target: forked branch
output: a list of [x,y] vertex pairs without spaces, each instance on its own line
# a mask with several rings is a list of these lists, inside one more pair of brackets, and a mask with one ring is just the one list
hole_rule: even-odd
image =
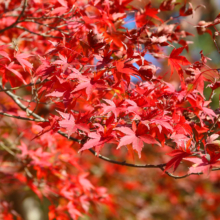
[[23,16],[28,3],[28,0],[25,0],[23,5],[22,10],[20,14],[14,23],[13,23],[7,27],[3,29],[0,30],[0,33],[4,33],[3,32],[10,29],[14,27],[19,23],[22,16]]

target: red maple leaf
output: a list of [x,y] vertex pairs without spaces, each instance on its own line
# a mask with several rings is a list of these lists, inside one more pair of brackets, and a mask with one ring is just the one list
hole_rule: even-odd
[[139,156],[140,159],[141,157],[141,152],[144,145],[144,143],[151,144],[156,144],[160,146],[160,143],[154,138],[149,134],[146,134],[146,128],[145,130],[142,124],[140,124],[137,128],[135,122],[133,122],[132,127],[132,129],[125,127],[116,128],[115,130],[119,131],[125,134],[125,136],[121,138],[118,146],[117,149],[121,147],[126,145],[131,144],[133,145],[133,149],[137,151]]
[[190,138],[187,142],[187,143],[184,141],[182,141],[179,147],[179,149],[176,149],[166,155],[173,157],[166,165],[164,172],[168,170],[172,167],[174,168],[173,171],[174,172],[176,170],[180,163],[183,159],[184,158],[189,156],[192,155],[191,148],[190,148],[192,144],[192,140]]
[[194,173],[198,173],[202,172],[207,175],[209,175],[209,174],[212,169],[213,168],[220,167],[220,160],[219,162],[220,157],[220,153],[218,151],[217,153],[209,150],[207,148],[208,154],[202,155],[201,158],[195,157],[190,158],[186,158],[183,160],[189,161],[193,163],[194,163],[192,167],[189,168],[189,174]]
[[52,131],[52,133],[57,132],[59,129],[58,121],[58,117],[56,116],[49,116],[48,121],[40,123],[39,122],[39,127],[40,125],[43,129],[31,140],[35,140],[34,139],[39,137],[44,134],[50,131]]
[[49,13],[52,15],[60,15],[64,14],[67,10],[68,9],[68,5],[66,1],[64,0],[58,0],[58,1],[62,6],[61,7],[57,7],[52,11]]
[[1,45],[0,48],[0,55],[6,58],[10,61],[11,61],[11,60],[7,52],[4,51],[5,48],[8,48],[8,45]]
[[117,106],[112,100],[104,99],[103,100],[109,105],[103,104],[101,106],[103,109],[102,115],[106,114],[110,112],[112,112],[114,115],[116,119],[117,117],[120,113],[120,112],[124,111],[124,107],[123,106],[119,107],[121,103],[120,102]]
[[188,16],[192,14],[193,14],[194,11],[193,10],[192,4],[190,2],[188,5],[188,10],[186,4],[185,4],[181,7],[179,11],[181,17],[182,16]]
[[[11,72],[20,80],[25,84],[27,84],[23,77],[21,73],[14,69],[14,68],[18,68],[19,65],[15,64],[13,63],[15,62],[12,62],[8,65],[6,65],[4,66],[5,70],[8,70],[10,72]],[[14,83],[12,77],[8,75],[7,71],[5,71],[4,72],[2,79],[3,85],[7,82],[7,80],[8,78],[11,82],[13,86],[13,84]]]
[[81,212],[78,210],[77,209],[74,204],[73,201],[69,201],[67,205],[67,208],[70,215],[72,219],[76,219],[80,216],[82,216]]
[[32,64],[28,61],[25,59],[27,58],[31,56],[32,56],[32,55],[21,53],[17,53],[15,57],[19,63],[20,63],[24,70],[25,70],[26,67],[28,70],[29,70],[33,68]]
[[168,155],[172,157],[173,157],[166,165],[166,166],[164,170],[164,172],[168,170],[172,167],[173,167],[173,173],[176,170],[180,163],[183,159],[183,158],[187,157],[191,155],[191,154],[190,150],[189,152],[187,152],[182,149],[178,149],[174,150],[171,152],[166,155]]
[[163,20],[158,17],[157,15],[159,12],[159,10],[155,8],[151,8],[151,3],[147,4],[144,10],[145,10],[144,13],[140,14],[136,16],[136,23],[138,27],[143,27],[143,25],[145,25],[148,20],[148,23],[150,19],[148,17],[154,18],[154,19],[158,20],[163,23]]
[[79,75],[78,73],[73,73],[69,75],[67,79],[74,79],[74,78],[79,80],[79,82],[78,84],[72,92],[73,93],[80,91],[84,89],[86,90],[87,99],[89,99],[91,96],[94,89],[105,89],[106,87],[104,81],[94,78],[90,78],[83,75]]
[[182,47],[178,48],[174,48],[171,53],[168,60],[168,63],[171,67],[171,75],[173,74],[174,70],[174,69],[178,72],[180,69],[181,71],[181,65],[188,65],[192,64],[186,59],[187,58],[183,56],[179,56],[185,48],[186,47]]
[[80,173],[82,174],[78,175],[78,178],[77,178],[82,187],[85,192],[87,192],[92,189],[94,189],[94,187],[90,182],[90,181],[85,178],[90,174],[88,173]]
[[62,54],[58,53],[58,55],[60,59],[53,62],[52,64],[59,65],[60,65],[63,72],[64,74],[65,72],[67,69],[67,68],[71,70],[73,70],[74,73],[80,74],[80,72],[76,69],[71,67],[71,66],[68,62],[68,61],[67,57],[63,56]]
[[60,127],[65,128],[68,132],[68,138],[79,129],[87,133],[89,133],[89,129],[87,125],[82,123],[76,124],[74,116],[70,113],[69,115],[69,113],[65,113],[58,111],[57,111],[62,117],[65,120],[59,121],[59,123]]
[[126,60],[120,60],[122,61],[117,61],[115,64],[117,71],[114,71],[113,74],[115,78],[117,81],[118,82],[123,83],[123,82],[122,78],[127,81],[128,86],[130,83],[130,75],[134,76],[135,78],[140,79],[136,76],[138,72],[135,67],[129,64],[125,64]]
[[141,113],[142,111],[142,109],[138,106],[136,102],[132,100],[126,99],[125,102],[126,102],[130,105],[126,107],[126,113],[130,113],[131,112],[137,114],[137,115]]
[[79,151],[80,152],[84,150],[90,149],[94,147],[95,147],[96,152],[99,153],[101,149],[104,145],[106,143],[113,143],[114,141],[114,133],[112,133],[113,129],[114,128],[110,125],[104,128],[104,127],[99,124],[95,124],[93,125],[98,126],[97,132],[93,132],[89,133],[88,137],[90,138],[83,146]]

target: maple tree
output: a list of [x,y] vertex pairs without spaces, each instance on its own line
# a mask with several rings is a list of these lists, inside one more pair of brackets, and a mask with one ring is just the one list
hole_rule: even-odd
[[[105,188],[101,186],[96,178],[89,175],[89,161],[85,162],[83,156],[88,150],[92,153],[97,163],[103,160],[112,166],[139,168],[153,168],[161,170],[161,178],[165,175],[177,179],[200,175],[209,176],[212,171],[220,170],[220,145],[219,141],[220,115],[219,109],[212,110],[211,104],[214,93],[219,87],[220,76],[217,68],[211,67],[209,58],[200,50],[200,60],[193,62],[183,53],[189,51],[190,43],[186,37],[193,36],[180,25],[179,20],[192,15],[204,5],[192,6],[191,2],[165,0],[156,5],[149,1],[143,9],[135,7],[132,0],[91,0],[87,1],[73,0],[28,0],[20,1],[14,0],[0,3],[0,43],[0,74],[1,80],[0,85],[1,99],[0,104],[1,126],[0,149],[0,175],[2,183],[0,187],[0,199],[1,218],[6,219],[22,219],[4,197],[11,192],[10,185],[15,189],[28,187],[32,191],[42,200],[46,197],[49,202],[48,219],[77,219],[85,214],[89,214],[89,210],[97,211],[98,204],[104,204],[115,214],[115,204]],[[216,26],[220,23],[220,14],[212,21],[200,21],[195,27],[199,35],[208,34],[218,50],[217,40],[219,33]],[[131,13],[134,17],[136,27],[130,30],[124,26],[125,20]],[[159,63],[165,63],[168,67],[165,71],[147,59],[146,55],[156,58]],[[168,80],[164,80],[166,76],[172,77],[175,73],[178,77],[178,88]],[[211,88],[211,94],[207,99],[203,93],[205,87]],[[154,151],[160,154],[153,162],[150,158]],[[175,10],[179,14],[175,17],[171,14]],[[140,159],[142,164],[136,163]],[[175,173],[179,167],[179,174]]]

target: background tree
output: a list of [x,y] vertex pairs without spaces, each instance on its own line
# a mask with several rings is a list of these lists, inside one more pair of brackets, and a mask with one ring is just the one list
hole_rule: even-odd
[[[102,219],[133,219],[196,218],[205,216],[209,219],[216,219],[220,215],[217,209],[219,197],[214,191],[218,192],[219,162],[220,155],[219,140],[219,106],[212,100],[219,86],[219,76],[218,67],[207,57],[210,52],[202,51],[205,47],[187,55],[193,42],[197,45],[197,40],[190,31],[197,35],[205,36],[210,45],[218,52],[218,26],[220,19],[218,13],[213,17],[216,8],[210,2],[204,5],[183,1],[143,1],[137,2],[129,0],[53,1],[24,0],[1,2],[0,33],[1,96],[0,109],[1,118],[0,157],[1,164],[0,171],[1,182],[0,189],[0,201],[1,219],[97,219],[97,215]],[[206,5],[210,13],[206,22],[200,17],[205,11]],[[195,23],[188,19],[197,14]],[[99,187],[105,185],[113,196],[109,195],[104,187]],[[180,183],[176,179],[183,179]]]

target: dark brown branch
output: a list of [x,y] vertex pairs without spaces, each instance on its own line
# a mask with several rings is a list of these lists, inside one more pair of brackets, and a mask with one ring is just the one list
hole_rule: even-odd
[[[40,23],[40,22],[33,20],[23,19],[25,20],[20,21],[23,22],[29,22],[37,24],[41,26],[42,26],[46,27],[50,29],[50,31],[54,30],[58,31],[67,35],[69,35],[69,33],[65,32],[63,31],[65,30],[59,28],[67,25],[69,24],[64,24],[56,27],[52,26],[49,25],[54,25],[54,22],[49,24]],[[67,28],[66,30],[68,30]]]
[[[181,176],[177,176],[170,173],[166,171],[165,173],[169,176],[175,179],[182,179],[192,175],[202,175],[203,173],[204,172],[195,173],[191,173]],[[220,170],[220,168],[214,168],[210,171],[216,171]],[[164,171],[164,168],[159,168],[163,171]]]
[[0,115],[2,115],[13,118],[23,120],[32,121],[39,122],[43,122],[43,121],[39,119],[35,119],[23,117],[9,114],[8,113],[0,112]]
[[52,104],[52,102],[41,102],[37,100],[37,102],[35,99],[29,100],[23,98],[19,96],[17,96],[17,99],[21,100],[28,103],[34,103],[48,105],[48,104]]
[[134,164],[128,163],[124,161],[122,162],[113,160],[107,157],[100,155],[102,154],[97,154],[93,149],[89,149],[90,152],[94,155],[105,161],[116,164],[124,166],[132,167],[137,168],[160,168],[166,166],[166,164],[159,164],[155,165],[151,164]]
[[5,28],[0,30],[0,33],[4,33],[3,32],[12,28],[16,26],[20,21],[20,19],[23,15],[27,6],[28,0],[25,0],[23,6],[22,10],[20,14],[14,23]]
[[[45,121],[45,119],[38,115],[32,112],[31,110],[21,103],[19,99],[17,99],[16,94],[15,96],[12,92],[8,91],[5,91],[6,94],[11,97],[16,104],[24,111],[28,113],[28,114],[33,116],[34,117],[43,121]],[[2,87],[2,83],[0,83],[0,87],[3,91],[5,89]]]
[[[94,155],[101,159],[110,163],[116,164],[124,166],[132,167],[137,168],[160,168],[163,172],[164,170],[164,166],[166,166],[166,162],[165,164],[159,164],[155,165],[149,164],[142,165],[138,164],[132,164],[124,162],[116,161],[109,158],[96,153],[93,149],[89,149],[90,152]],[[49,121],[34,113],[19,101],[15,95],[9,91],[5,91],[5,93],[9,95],[21,109],[27,112],[31,115],[32,115],[40,121],[45,121],[43,122]],[[165,173],[169,176],[175,179],[180,179],[185,178],[191,175],[199,175],[203,174],[202,172],[198,173],[192,173],[181,176],[177,176],[170,173],[166,171]],[[68,138],[68,135],[65,133],[61,131],[58,131],[58,133],[64,137]],[[69,137],[69,139],[76,142],[80,143],[82,142],[78,139],[71,137]],[[213,168],[212,171],[215,171],[220,170],[220,168]],[[1,88],[1,83],[0,86]],[[213,127],[215,126],[214,124]]]
[[21,159],[18,157],[17,157],[16,153],[15,153],[9,148],[1,142],[0,143],[0,147],[2,148],[15,158],[17,161],[24,165],[23,167],[26,174],[31,178],[33,178],[33,176],[29,170],[28,169],[26,165],[26,162]]
[[44,37],[49,38],[63,39],[62,38],[62,37],[55,36],[43,34],[31,31],[26,28],[20,26],[16,26],[14,27],[28,32],[32,34]]
[[2,84],[0,84],[0,85],[2,89],[0,89],[0,92],[4,92],[9,91],[16,90],[26,87],[40,84],[44,83],[49,81],[50,80],[46,80],[42,81],[39,81],[35,83],[30,83],[26,85],[23,85],[18,87],[8,88],[6,89],[2,88]]
[[[143,165],[135,164],[131,164],[129,163],[112,160],[110,158],[100,155],[102,154],[97,155],[97,154],[94,150],[90,149],[90,151],[92,154],[105,161],[116,164],[126,166],[140,168],[161,168],[167,165],[165,164],[160,164],[156,165],[148,164]],[[21,109],[27,112],[31,115],[38,119],[40,121],[44,122],[49,121],[34,113],[19,101],[15,95],[9,91],[5,91],[6,94],[10,96]],[[59,134],[67,138],[68,138],[67,134],[61,131],[58,131]],[[82,142],[78,139],[71,137],[69,139],[79,143],[81,143]],[[1,83],[0,86],[1,88]],[[20,117],[19,119],[21,119]]]
[[[148,164],[143,165],[139,164],[133,164],[127,163],[123,161],[123,162],[113,160],[107,157],[100,155],[102,154],[97,154],[93,149],[89,149],[89,150],[92,154],[105,161],[116,164],[124,166],[126,166],[138,168],[161,168],[167,165],[165,164],[160,164],[156,165]],[[68,135],[63,132],[59,131],[58,132],[59,134],[67,138],[68,138]],[[81,143],[80,140],[76,139],[72,137],[69,137],[69,139],[79,143]]]

